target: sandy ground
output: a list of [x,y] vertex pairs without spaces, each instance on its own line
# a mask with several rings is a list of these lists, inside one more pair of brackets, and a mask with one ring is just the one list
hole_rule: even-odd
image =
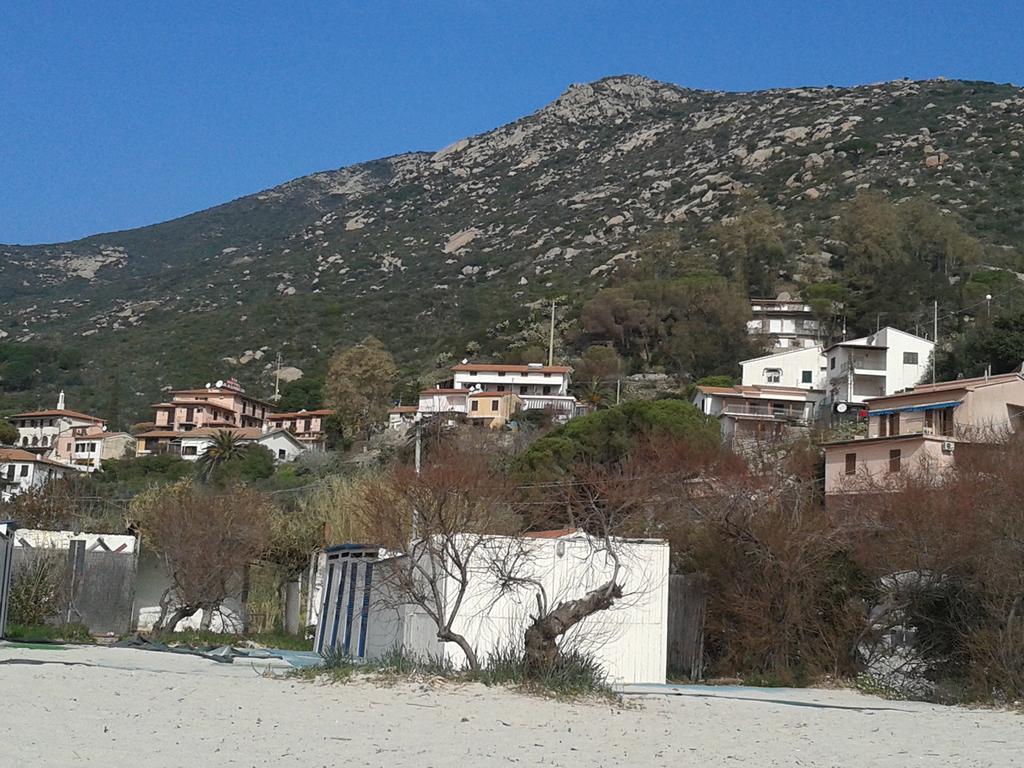
[[1010,712],[962,709],[884,700],[847,691],[684,687],[674,695],[627,696],[627,707],[593,703],[568,704],[482,687],[405,683],[390,688],[367,684],[329,685],[274,678],[260,664],[219,664],[199,658],[125,649],[87,648],[36,650],[0,646],[0,714],[5,744],[0,755],[1,766],[126,766],[212,768],[219,766],[449,766],[731,766],[1024,766],[1024,716]]

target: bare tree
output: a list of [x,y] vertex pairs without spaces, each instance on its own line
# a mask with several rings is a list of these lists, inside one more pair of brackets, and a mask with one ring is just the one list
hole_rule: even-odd
[[606,563],[610,569],[603,583],[587,588],[585,576],[575,587],[575,594],[548,595],[530,567],[530,533],[516,539],[494,563],[502,591],[527,587],[535,592],[536,609],[524,634],[525,663],[528,673],[549,669],[560,658],[562,639],[588,617],[609,609],[625,598],[639,598],[651,588],[648,575],[639,564],[628,562],[632,550],[626,538],[662,536],[672,502],[665,494],[668,479],[699,474],[698,462],[686,462],[683,457],[690,452],[685,442],[658,438],[642,441],[624,460],[612,463],[580,462],[560,480],[526,488],[525,508],[533,510],[527,518],[528,529],[549,528],[582,534],[590,549],[586,556],[591,564]]
[[154,627],[156,633],[172,631],[180,621],[204,611],[202,627],[208,628],[214,614],[229,596],[237,590],[247,567],[262,554],[267,545],[272,506],[261,493],[242,487],[218,491],[197,487],[185,479],[171,486],[158,487],[138,496],[131,507],[145,542],[154,548],[165,565],[170,582],[160,601],[161,613]]
[[485,453],[459,451],[455,447],[440,446],[419,474],[406,465],[395,465],[375,479],[366,482],[355,504],[360,527],[372,542],[392,555],[383,576],[396,604],[414,605],[423,610],[435,625],[438,640],[459,646],[472,670],[477,672],[481,665],[474,646],[455,628],[473,579],[480,574],[476,559],[489,537],[514,531],[515,519],[509,507],[510,486]]

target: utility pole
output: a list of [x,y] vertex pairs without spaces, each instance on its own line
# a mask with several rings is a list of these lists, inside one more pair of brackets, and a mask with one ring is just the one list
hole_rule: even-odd
[[555,310],[556,302],[552,299],[551,312],[550,327],[549,344],[548,365],[552,366],[553,364],[554,334],[555,334]]
[[621,378],[617,378],[616,383],[616,405],[620,405],[621,391]]
[[933,306],[933,344],[934,344],[932,356],[932,384],[936,383],[936,356],[938,348],[938,303],[935,299]]
[[280,375],[282,359],[281,353],[279,351],[276,358],[275,387],[273,399],[276,404],[280,399]]
[[[421,472],[422,432],[422,414],[418,413],[414,416],[415,426],[415,457],[414,461],[415,473],[418,477]],[[411,542],[416,541],[418,530],[418,512],[414,505],[412,510],[411,531]]]

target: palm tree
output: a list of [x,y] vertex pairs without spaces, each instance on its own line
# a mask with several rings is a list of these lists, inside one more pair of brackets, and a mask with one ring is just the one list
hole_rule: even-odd
[[242,442],[236,433],[228,430],[219,430],[214,437],[212,442],[197,462],[201,476],[208,480],[218,467],[231,460],[244,456],[248,450],[248,445]]
[[591,406],[596,409],[606,407],[609,396],[609,389],[605,382],[595,376],[587,382],[580,392],[580,400],[584,403]]

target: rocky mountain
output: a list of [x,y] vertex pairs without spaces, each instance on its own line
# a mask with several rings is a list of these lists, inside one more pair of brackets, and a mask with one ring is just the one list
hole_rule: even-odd
[[749,206],[766,205],[778,211],[801,243],[800,261],[828,266],[827,223],[860,188],[930,198],[991,246],[1024,249],[1024,90],[1008,85],[955,81],[899,81],[849,88],[798,88],[746,93],[700,92],[631,75],[570,87],[557,101],[518,121],[431,153],[411,153],[307,176],[214,208],[161,224],[48,246],[0,246],[0,344],[37,343],[76,347],[82,355],[80,405],[99,403],[116,381],[126,406],[137,408],[163,389],[234,375],[266,392],[272,359],[280,352],[286,364],[309,371],[336,346],[374,332],[411,372],[445,351],[459,356],[471,340],[494,352],[540,328],[546,301],[558,296],[567,308],[605,283],[619,266],[644,256],[639,243],[652,231],[682,232],[684,242]]

